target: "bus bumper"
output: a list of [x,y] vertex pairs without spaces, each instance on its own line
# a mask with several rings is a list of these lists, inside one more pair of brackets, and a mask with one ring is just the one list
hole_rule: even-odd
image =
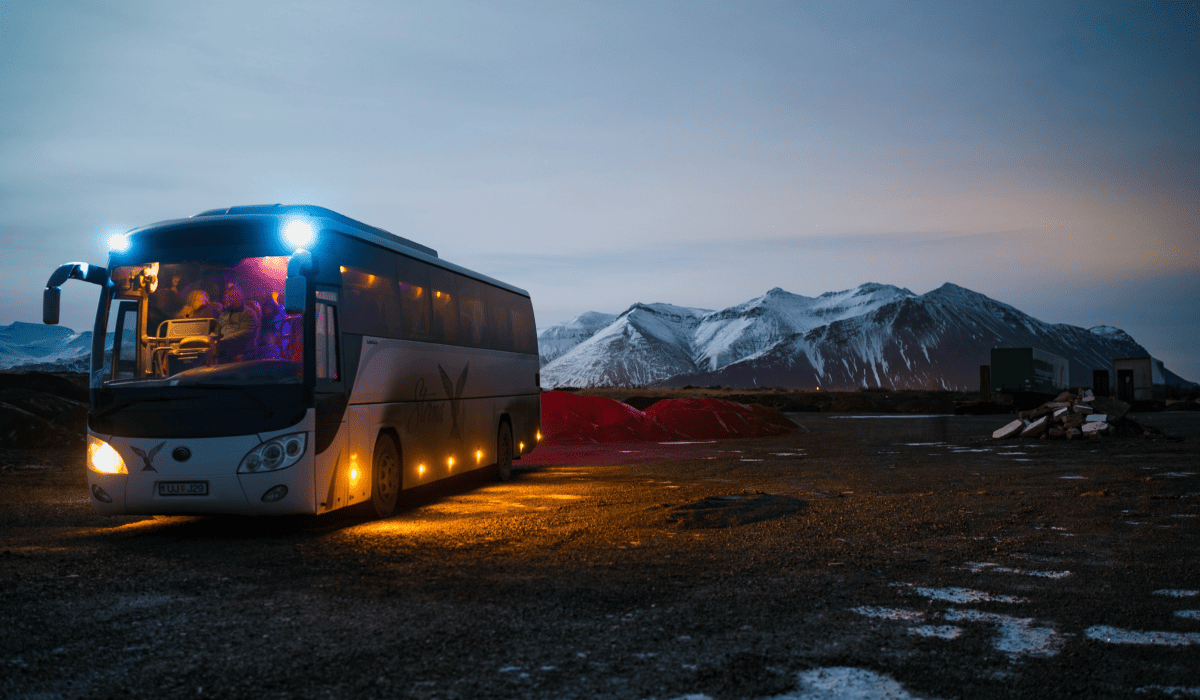
[[[246,453],[274,435],[255,435],[197,439],[127,438],[94,435],[111,445],[125,462],[128,474],[102,474],[88,470],[90,496],[95,511],[101,514],[188,515],[217,514],[264,515],[310,514],[316,513],[312,473],[312,437],[310,432],[305,453],[295,465],[275,471],[254,473],[238,473],[238,467]],[[183,462],[172,457],[180,447],[186,448],[189,456]],[[294,428],[280,433],[298,432]]]

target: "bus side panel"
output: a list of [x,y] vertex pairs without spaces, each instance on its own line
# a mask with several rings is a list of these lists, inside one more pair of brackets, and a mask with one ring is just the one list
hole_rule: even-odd
[[379,404],[377,417],[373,412],[368,432],[372,441],[380,429],[394,427],[401,440],[404,489],[494,463],[499,412],[508,410],[514,423],[514,442],[525,441],[529,451],[539,417],[535,413],[539,398],[535,378],[539,365],[538,356],[382,338],[364,337],[350,405]]
[[506,352],[390,339],[365,337],[350,403],[386,403],[402,401],[440,401],[473,398],[535,395],[539,393],[535,378],[540,368],[538,356]]
[[332,442],[322,453],[316,454],[314,468],[314,487],[318,505],[318,512],[322,513],[337,509],[346,505],[346,482],[347,460],[344,453],[346,445],[348,428],[347,423],[343,419]]
[[350,505],[362,502],[370,498],[373,460],[376,430],[371,422],[371,407],[366,405],[354,405],[347,408],[348,425],[346,451],[348,458],[347,468],[341,480],[346,486],[345,504]]
[[513,431],[514,449],[516,456],[530,453],[538,444],[537,436],[540,429],[540,395],[512,397],[500,400],[501,404],[499,410],[509,416]]

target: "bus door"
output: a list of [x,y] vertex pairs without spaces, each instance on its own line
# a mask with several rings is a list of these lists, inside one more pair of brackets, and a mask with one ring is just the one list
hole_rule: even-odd
[[[317,286],[315,293],[313,354],[315,367],[314,397],[317,453],[314,474],[316,492],[323,506],[321,511],[339,508],[362,499],[353,498],[350,489],[351,473],[354,469],[347,448],[347,384],[343,375],[343,363],[338,312],[340,295],[340,289],[336,287]],[[357,473],[361,477],[361,467]]]

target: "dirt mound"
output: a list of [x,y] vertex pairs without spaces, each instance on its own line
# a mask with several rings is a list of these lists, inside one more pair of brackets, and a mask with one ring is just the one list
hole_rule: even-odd
[[695,529],[724,528],[783,517],[800,511],[806,505],[803,500],[792,496],[765,493],[760,491],[746,491],[740,494],[707,497],[695,502],[679,505],[666,504],[668,522],[678,525],[680,529]]
[[609,399],[585,396],[559,391],[553,391],[542,394],[542,423],[543,439],[546,444],[570,444],[667,441],[680,439],[679,435],[667,429],[638,410],[623,403]]
[[542,427],[545,444],[628,443],[765,437],[784,434],[796,427],[792,422],[771,409],[757,405],[751,406],[715,399],[669,399],[656,402],[643,412],[624,403],[610,399],[554,391],[542,394]]

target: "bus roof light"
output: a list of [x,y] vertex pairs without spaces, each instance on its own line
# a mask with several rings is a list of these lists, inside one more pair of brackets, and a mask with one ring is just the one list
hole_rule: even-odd
[[312,224],[304,220],[298,219],[292,219],[285,224],[283,230],[283,236],[286,243],[294,249],[305,248],[310,248],[316,239],[316,232]]

